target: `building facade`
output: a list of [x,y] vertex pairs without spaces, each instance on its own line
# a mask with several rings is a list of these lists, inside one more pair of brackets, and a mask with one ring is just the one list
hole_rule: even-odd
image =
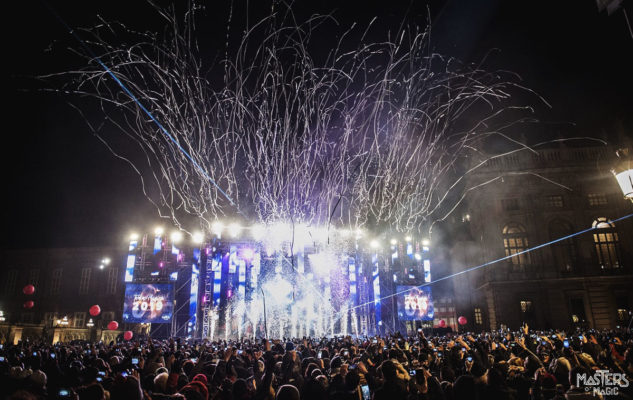
[[[120,321],[124,289],[123,281],[125,249],[107,248],[56,248],[52,249],[36,249],[2,250],[0,258],[0,309],[4,320],[0,322],[0,342],[16,342],[21,339],[45,337],[52,341],[80,339],[111,339],[121,332],[124,327],[121,323],[118,331],[107,331],[106,326],[111,321]],[[101,314],[95,318],[89,314],[89,308],[95,304],[100,306]],[[30,284],[36,289],[32,295],[23,294],[23,288]],[[25,302],[33,301],[33,305],[30,309]]]
[[[2,250],[0,258],[0,343],[43,337],[53,342],[77,339],[110,341],[126,329],[149,331],[148,324],[123,324],[125,284],[171,282],[190,291],[176,298],[176,328],[169,333],[179,336],[214,337],[214,315],[225,316],[236,298],[251,300],[260,292],[257,285],[268,275],[295,276],[312,281],[323,279],[324,301],[342,301],[349,311],[328,329],[331,334],[387,333],[397,331],[413,333],[420,327],[475,331],[517,327],[524,322],[536,329],[586,327],[601,329],[630,324],[633,301],[633,231],[633,203],[623,199],[619,187],[609,170],[615,161],[615,149],[604,147],[558,147],[531,152],[525,151],[490,160],[467,178],[466,189],[490,182],[467,196],[460,217],[445,225],[444,234],[429,239],[410,237],[388,237],[365,250],[354,245],[334,271],[341,285],[334,287],[329,282],[331,265],[317,257],[309,257],[317,251],[306,246],[294,255],[295,263],[282,263],[279,257],[288,251],[269,251],[245,240],[223,239],[219,233],[203,242],[176,247],[163,233],[132,239],[128,247]],[[429,285],[433,290],[433,309],[423,321],[402,317],[398,302],[411,288]],[[216,336],[233,334],[241,326],[234,314],[229,325],[219,317]],[[302,295],[297,285],[286,293],[289,305]],[[102,313],[92,320],[88,308],[99,304]],[[119,328],[113,332],[105,327],[111,321],[119,321]],[[460,329],[456,316],[465,316],[469,322]],[[30,284],[36,288],[32,295],[23,294],[23,288]],[[257,325],[249,334],[255,334],[263,328]],[[297,329],[312,334],[310,327]]]
[[[633,302],[633,218],[622,218],[633,213],[633,204],[624,198],[610,170],[615,160],[615,149],[603,146],[578,148],[562,146],[534,152],[525,151],[490,160],[468,179],[468,187],[491,181],[481,189],[474,190],[465,203],[461,220],[455,222],[461,231],[451,251],[452,272],[456,273],[480,266],[453,279],[455,300],[460,314],[468,317],[468,328],[474,330],[498,329],[506,326],[514,329],[524,322],[535,328],[570,328],[582,326],[600,329],[629,324]],[[540,245],[544,245],[533,251],[526,250]]]

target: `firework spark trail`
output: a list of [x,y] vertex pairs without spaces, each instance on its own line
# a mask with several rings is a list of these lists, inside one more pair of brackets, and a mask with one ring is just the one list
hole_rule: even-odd
[[[188,217],[193,215],[207,233],[218,218],[237,217],[236,209],[249,224],[257,222],[273,227],[280,224],[291,225],[289,258],[282,258],[294,268],[295,226],[326,227],[329,246],[330,224],[352,231],[362,227],[376,233],[391,231],[428,235],[436,222],[444,220],[455,211],[469,192],[501,180],[507,172],[467,186],[468,178],[492,160],[523,151],[533,151],[558,139],[530,146],[512,138],[512,130],[520,124],[533,121],[531,107],[517,103],[515,93],[533,93],[522,86],[515,74],[484,70],[481,66],[464,64],[430,51],[430,29],[402,28],[383,42],[366,41],[369,25],[358,40],[352,40],[359,27],[341,28],[331,16],[315,16],[298,23],[289,7],[274,9],[269,17],[250,25],[234,47],[228,35],[224,60],[216,65],[207,65],[197,42],[196,20],[204,14],[197,5],[180,16],[173,10],[164,10],[152,5],[167,29],[160,33],[138,32],[118,23],[103,21],[91,29],[81,30],[86,45],[73,51],[86,59],[86,68],[43,77],[50,80],[63,79],[60,91],[95,99],[108,123],[122,132],[132,146],[117,147],[95,128],[95,132],[114,154],[130,163],[141,177],[144,192],[162,216],[184,231]],[[319,291],[300,279],[298,284],[307,292],[320,294],[302,307],[312,316],[305,324],[305,331],[334,332],[335,312]],[[315,56],[315,37],[333,28],[341,35],[327,55]],[[295,315],[288,321],[268,326],[267,335],[286,326],[301,330]],[[495,153],[487,151],[486,144],[491,138],[504,143],[507,150]],[[329,250],[344,253],[353,243],[333,244]],[[563,187],[532,171],[511,173],[528,174]],[[213,319],[212,334],[221,335],[220,328]],[[256,324],[262,313],[252,311],[252,324]],[[341,305],[354,312],[360,306]]]
[[[217,217],[236,215],[233,201],[249,220],[270,223],[278,221],[314,225],[364,226],[376,230],[428,232],[434,222],[444,219],[457,206],[465,177],[499,154],[483,156],[483,142],[494,136],[516,146],[511,152],[532,150],[503,133],[528,119],[512,117],[520,110],[530,115],[531,107],[514,104],[512,92],[525,91],[512,74],[492,72],[432,53],[429,49],[429,30],[399,30],[392,40],[375,43],[368,42],[348,43],[357,27],[343,30],[337,43],[325,58],[311,55],[313,37],[332,24],[332,16],[316,16],[298,24],[290,9],[278,10],[247,30],[233,51],[227,42],[226,59],[220,64],[222,83],[207,80],[217,68],[205,66],[196,41],[195,20],[202,12],[197,8],[177,18],[175,11],[157,10],[170,32],[159,34],[137,32],[121,24],[105,22],[85,31],[90,52],[75,50],[89,61],[86,68],[61,74],[65,80],[64,91],[96,98],[109,122],[124,132],[136,147],[146,164],[142,177],[157,191],[151,198],[161,213],[181,228],[183,215],[195,215],[206,230]],[[464,173],[458,173],[459,165],[468,157],[481,161]],[[110,79],[110,75],[126,89],[127,97]],[[154,119],[158,126],[148,123],[147,115]]]

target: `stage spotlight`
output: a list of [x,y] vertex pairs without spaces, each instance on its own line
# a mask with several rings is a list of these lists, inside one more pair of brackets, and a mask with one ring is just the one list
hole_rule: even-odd
[[251,234],[253,238],[257,241],[263,239],[266,233],[266,229],[264,225],[260,224],[256,224],[251,227]]
[[212,233],[217,236],[220,237],[223,229],[224,229],[224,224],[218,221],[217,221],[212,224],[211,229]]
[[405,239],[407,242],[411,242],[412,238],[411,236],[406,236]]
[[164,229],[161,227],[156,227],[154,231],[155,235],[160,236],[164,233]]
[[105,258],[102,260],[102,264],[107,265],[109,265],[111,260],[109,258]]
[[397,240],[395,239],[391,239],[390,243],[392,244],[390,245],[395,245],[397,244]]
[[372,240],[370,243],[370,247],[374,248],[375,249],[379,247],[379,242],[376,240]]
[[426,239],[422,240],[422,245],[425,246],[429,246],[430,244],[430,240]]
[[197,244],[199,244],[203,243],[204,239],[204,236],[202,232],[195,232],[192,236],[192,241]]
[[131,241],[135,241],[138,240],[139,236],[137,235],[139,234],[133,233],[131,234],[130,235],[130,239]]
[[178,231],[174,231],[170,236],[170,238],[173,243],[177,243],[181,241],[183,237],[182,232]]
[[236,223],[233,223],[229,225],[228,229],[230,236],[235,238],[235,237],[239,236],[240,233],[242,228],[241,227],[240,225]]

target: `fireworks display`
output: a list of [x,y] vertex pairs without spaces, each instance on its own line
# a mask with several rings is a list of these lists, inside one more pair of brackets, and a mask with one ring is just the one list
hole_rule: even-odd
[[[461,165],[496,157],[482,147],[488,137],[503,138],[517,151],[526,147],[504,135],[505,129],[523,120],[530,108],[513,104],[511,92],[523,89],[512,74],[487,71],[432,52],[429,29],[407,28],[388,35],[389,40],[369,42],[358,36],[357,27],[339,28],[329,16],[316,16],[298,23],[289,8],[281,8],[248,29],[235,47],[227,43],[226,60],[207,66],[196,33],[205,11],[193,9],[183,15],[156,8],[167,28],[160,34],[138,32],[118,23],[105,23],[79,33],[87,47],[77,46],[77,52],[88,58],[85,69],[63,73],[65,91],[96,98],[107,120],[130,139],[126,150],[110,147],[119,156],[129,160],[141,175],[148,196],[162,214],[184,229],[182,215],[194,216],[209,233],[216,218],[231,216],[266,224],[299,223],[314,226],[364,227],[377,232],[428,232],[433,223],[448,216],[467,189],[462,184],[467,171]],[[326,55],[313,56],[316,38],[331,29],[339,29],[338,40]],[[123,90],[108,73],[112,73],[128,91]]]
[[[183,13],[154,8],[166,27],[161,33],[142,32],[121,24],[105,22],[79,33],[81,45],[74,50],[87,59],[83,68],[47,78],[63,78],[63,91],[96,99],[107,124],[122,132],[128,142],[119,147],[93,120],[88,123],[115,155],[129,162],[142,178],[144,191],[161,213],[183,231],[193,216],[207,235],[217,235],[224,228],[218,221],[243,221],[228,226],[229,236],[239,236],[240,226],[252,226],[252,236],[277,264],[273,273],[260,280],[258,265],[253,278],[260,288],[249,303],[239,292],[223,310],[216,307],[209,312],[209,336],[221,335],[217,320],[224,320],[224,337],[260,329],[266,300],[272,321],[266,328],[266,335],[293,336],[359,332],[357,309],[340,297],[341,260],[360,239],[360,232],[370,232],[373,237],[389,232],[426,237],[436,222],[446,219],[459,205],[466,193],[501,177],[467,187],[467,177],[489,159],[531,149],[506,133],[516,124],[530,120],[531,108],[515,102],[514,92],[530,93],[514,74],[483,69],[433,52],[429,28],[405,27],[375,43],[365,38],[373,26],[340,28],[331,16],[314,16],[298,23],[290,8],[275,5],[269,16],[246,29],[237,44],[227,40],[224,60],[209,64],[196,35],[206,12],[194,7]],[[318,38],[335,30],[337,39],[324,54]],[[281,273],[283,263],[290,263],[295,276]],[[311,264],[310,276],[303,274],[301,262]],[[499,154],[485,147],[494,138]]]

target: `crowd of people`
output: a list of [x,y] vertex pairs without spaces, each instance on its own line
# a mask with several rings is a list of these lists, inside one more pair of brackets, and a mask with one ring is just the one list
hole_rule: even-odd
[[407,337],[397,334],[381,337],[350,337],[225,341],[157,340],[148,339],[105,343],[78,342],[47,344],[24,340],[16,345],[3,344],[0,350],[0,391],[6,399],[127,399],[248,400],[253,399],[286,400],[365,400],[430,399],[434,400],[489,399],[560,399],[633,398],[633,338],[628,330],[559,332],[555,331],[531,331],[525,325],[518,331],[435,335],[423,332]]

